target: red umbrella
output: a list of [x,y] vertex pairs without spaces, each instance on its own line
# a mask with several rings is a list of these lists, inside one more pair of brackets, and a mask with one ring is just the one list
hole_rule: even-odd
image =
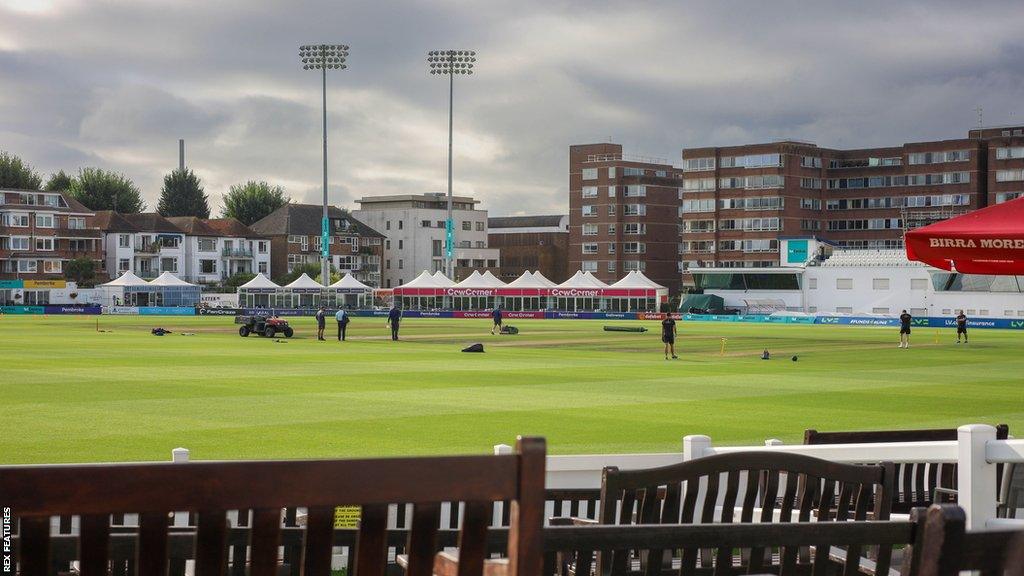
[[1008,275],[1024,275],[1024,197],[991,206],[963,215],[909,231],[905,236],[905,245],[908,258],[939,268],[969,274]]

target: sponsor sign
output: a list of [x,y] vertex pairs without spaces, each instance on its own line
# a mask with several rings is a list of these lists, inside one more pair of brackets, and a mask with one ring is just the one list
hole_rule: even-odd
[[199,315],[204,316],[235,316],[241,314],[242,310],[235,308],[197,308]]
[[544,319],[544,312],[538,311],[502,311],[502,315],[504,319]]
[[465,296],[490,297],[496,295],[497,290],[492,288],[476,289],[466,288],[462,289],[458,288],[447,288],[445,291],[445,295],[452,296]]
[[551,296],[562,297],[597,297],[601,296],[601,290],[596,288],[594,289],[588,289],[570,288],[566,289],[560,288],[551,288]]
[[195,316],[195,307],[165,307],[147,306],[145,307],[138,307],[139,313],[141,315],[155,315],[178,316]]
[[24,314],[44,314],[46,309],[42,306],[4,306],[0,308],[5,314],[15,314],[19,315]]
[[0,289],[20,289],[24,287],[24,282],[19,279],[17,280],[0,280]]
[[100,306],[68,306],[48,305],[44,307],[46,314],[101,314],[102,310]]
[[102,309],[102,314],[115,315],[139,315],[139,307],[119,306],[107,306]]
[[24,280],[24,288],[28,289],[57,288],[66,288],[66,281],[62,280]]
[[792,264],[802,264],[808,261],[808,240],[787,240],[787,263]]
[[1020,239],[1008,238],[1004,239],[994,238],[981,238],[976,241],[969,238],[934,238],[929,238],[929,246],[933,248],[965,248],[972,249],[976,248],[989,249],[1003,249],[1024,250],[1024,239]]

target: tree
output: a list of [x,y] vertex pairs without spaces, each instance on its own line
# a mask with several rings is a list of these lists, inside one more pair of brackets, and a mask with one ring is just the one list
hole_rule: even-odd
[[260,220],[290,201],[284,194],[282,186],[271,185],[264,181],[249,181],[244,184],[231,185],[230,191],[223,197],[224,205],[221,210],[221,218],[233,217],[248,226]]
[[66,279],[76,282],[79,285],[89,283],[95,278],[95,263],[91,259],[82,257],[69,260],[64,266],[64,275]]
[[0,189],[11,189],[40,190],[42,182],[41,177],[29,165],[24,163],[20,158],[12,154],[5,152],[0,152]]
[[51,174],[44,187],[44,190],[49,191],[56,191],[61,192],[70,190],[73,183],[73,178],[67,174],[62,169],[57,173]]
[[223,285],[225,287],[233,290],[255,278],[256,274],[252,273],[239,272],[231,276],[224,280]]
[[166,217],[174,217],[191,216],[205,219],[209,218],[210,212],[207,195],[205,194],[200,180],[191,169],[176,169],[165,177],[160,199],[157,208],[159,214]]
[[[283,286],[290,283],[298,278],[304,273],[315,280],[320,281],[321,267],[320,263],[309,263],[294,268],[291,272],[278,277],[273,281]],[[330,281],[326,285],[333,283],[341,279],[341,276],[332,265],[330,272]]]
[[141,193],[134,183],[122,174],[95,168],[85,168],[80,170],[78,176],[72,180],[72,184],[69,191],[71,196],[91,210],[112,210],[123,213],[139,213],[145,209],[145,204],[141,197]]

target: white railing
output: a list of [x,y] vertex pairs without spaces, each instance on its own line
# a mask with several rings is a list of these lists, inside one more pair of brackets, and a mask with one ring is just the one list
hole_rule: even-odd
[[[958,503],[967,512],[968,529],[975,530],[1012,527],[1024,529],[1024,520],[996,518],[999,493],[996,476],[996,464],[1024,464],[1024,439],[997,440],[995,427],[975,424],[958,427],[958,440],[934,442],[868,443],[824,445],[786,445],[775,439],[768,439],[764,445],[716,447],[709,436],[693,435],[684,437],[680,452],[673,453],[548,456],[546,485],[550,488],[600,488],[603,467],[616,466],[623,469],[648,468],[668,465],[706,456],[747,451],[761,451],[803,454],[842,463],[861,464],[888,461],[899,463],[958,463]],[[496,445],[494,453],[512,453],[509,445]]]

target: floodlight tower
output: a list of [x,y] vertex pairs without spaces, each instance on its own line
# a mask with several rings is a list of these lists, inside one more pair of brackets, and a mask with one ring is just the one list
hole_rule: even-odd
[[346,61],[348,54],[349,46],[341,44],[300,45],[299,54],[304,70],[320,70],[322,74],[322,115],[323,137],[323,208],[321,230],[321,283],[326,286],[330,284],[330,257],[329,253],[330,235],[328,212],[327,124],[326,74],[327,70],[343,70],[347,68]]
[[453,106],[454,75],[471,75],[476,61],[475,51],[467,50],[440,50],[428,52],[428,64],[432,75],[447,75],[449,80],[449,128],[448,151],[448,181],[445,260],[446,275],[454,280],[454,253],[455,233],[453,220],[452,177]]

